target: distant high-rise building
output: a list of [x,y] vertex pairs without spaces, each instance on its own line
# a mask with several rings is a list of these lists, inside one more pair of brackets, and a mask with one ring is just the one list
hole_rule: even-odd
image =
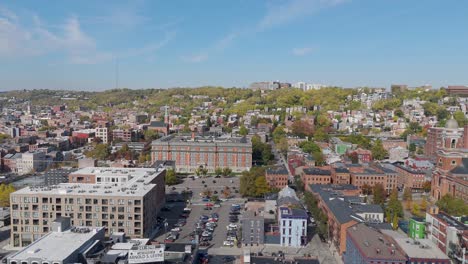
[[468,86],[464,86],[458,85],[460,86],[448,86],[446,89],[448,95],[453,95],[468,96]]

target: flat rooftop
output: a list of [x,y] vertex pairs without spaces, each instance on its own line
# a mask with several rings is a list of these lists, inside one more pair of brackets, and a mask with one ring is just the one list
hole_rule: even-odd
[[351,227],[347,230],[349,236],[353,241],[356,246],[362,254],[369,258],[377,260],[388,260],[390,261],[395,260],[395,261],[399,260],[406,261],[406,257],[398,248],[394,246],[392,248],[393,240],[382,233],[373,228],[369,227],[362,223],[361,224],[357,224]]
[[397,243],[407,255],[411,258],[417,258],[435,260],[435,259],[442,260],[447,260],[449,259],[446,254],[445,254],[429,239],[419,239],[415,240],[408,238],[393,238]]
[[[70,229],[63,232],[51,232],[45,235],[38,240],[8,258],[14,260],[16,259],[21,260],[30,258],[46,260],[63,260],[72,254],[76,250],[92,239],[103,227],[96,228],[82,227],[75,227],[74,229]],[[87,232],[74,232],[75,229],[87,230]]]
[[206,136],[196,135],[193,139],[191,135],[176,135],[173,134],[166,136],[153,141],[152,144],[162,144],[170,142],[170,143],[193,144],[207,143],[208,144],[216,143],[218,144],[222,143],[227,144],[231,143],[236,144],[250,144],[251,142],[249,138],[243,137],[232,137],[228,135],[218,136],[220,137],[210,136]]
[[116,186],[115,183],[84,184],[80,183],[63,183],[51,186],[29,186],[12,193],[15,195],[28,195],[35,194],[73,196],[110,196],[120,196],[141,197],[154,188],[157,184],[150,183],[163,171],[152,168],[84,168],[72,173],[75,174],[95,174],[100,176],[127,177],[130,179],[126,182]]

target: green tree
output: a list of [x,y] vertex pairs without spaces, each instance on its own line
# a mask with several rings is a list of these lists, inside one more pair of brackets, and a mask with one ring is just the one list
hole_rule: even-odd
[[228,167],[224,167],[222,170],[222,175],[223,177],[227,177],[231,175],[232,173],[232,169],[231,169]]
[[108,145],[99,143],[98,145],[97,143],[93,150],[90,151],[86,153],[86,156],[92,158],[94,158],[100,160],[106,160],[110,155],[110,150]]
[[411,188],[407,187],[405,187],[403,193],[403,201],[411,201],[413,200],[412,196],[412,192]]
[[256,195],[256,188],[255,184],[256,176],[251,173],[252,172],[245,171],[241,174],[243,175],[240,178],[240,186],[239,191],[242,196],[247,197],[252,197]]
[[297,175],[294,177],[295,185],[298,191],[303,192],[304,192],[305,188],[305,186],[301,179],[302,178],[298,175]]
[[244,125],[242,125],[239,130],[239,135],[244,136],[248,135],[249,131]]
[[399,220],[398,215],[394,214],[392,220],[392,226],[394,230],[397,230],[399,225]]
[[385,202],[386,195],[385,194],[385,190],[382,184],[377,184],[372,187],[373,196],[373,204],[377,204],[383,206]]
[[421,212],[420,214],[420,208],[419,204],[415,203],[413,203],[412,208],[412,214],[416,216],[420,216]]
[[461,111],[456,111],[453,115],[453,117],[457,122],[459,126],[460,127],[464,126],[466,122],[466,118],[464,113]]
[[305,152],[311,154],[313,154],[315,152],[321,152],[321,150],[319,146],[313,142],[311,141],[304,141],[300,143],[299,142],[299,147]]
[[388,154],[388,153],[384,148],[381,140],[379,139],[377,140],[376,140],[371,150],[373,158],[377,160],[383,160]]
[[220,167],[216,167],[215,170],[215,174],[216,176],[220,176],[223,172],[223,169]]
[[330,137],[328,133],[326,132],[324,128],[317,128],[314,133],[314,140],[319,141],[328,141],[329,137]]
[[436,204],[440,209],[441,210],[447,213],[447,214],[457,216],[468,215],[468,204],[463,201],[462,199],[453,197],[453,196],[449,194],[445,194],[440,200],[436,202]]
[[142,153],[141,153],[138,158],[138,162],[141,164],[146,162],[146,156]]
[[270,188],[266,180],[265,176],[260,176],[256,178],[255,182],[256,196],[259,197],[260,197],[269,192],[270,192]]
[[277,145],[278,150],[279,150],[282,155],[286,155],[288,151],[289,146],[288,143],[287,139],[285,138],[281,138]]
[[166,169],[165,181],[166,185],[174,185],[178,183],[178,179],[177,179],[175,171],[171,169],[167,170]]
[[213,202],[217,202],[219,199],[218,195],[212,195],[210,198],[211,201]]
[[281,139],[286,137],[286,133],[284,129],[284,126],[280,125],[281,126],[277,126],[272,133],[272,136],[275,143],[279,143],[279,142]]
[[385,209],[388,219],[394,219],[394,216],[398,217],[402,217],[403,215],[403,207],[401,202],[398,198],[398,190],[394,188],[389,198],[388,204],[387,205]]
[[449,117],[449,113],[444,107],[440,107],[437,111],[437,120],[444,120],[448,118]]
[[396,116],[401,118],[404,117],[404,114],[402,110],[400,109],[396,109],[394,113],[395,115]]
[[322,152],[314,152],[312,156],[313,156],[315,163],[316,166],[322,166],[326,165],[326,161],[324,155],[323,156]]
[[208,173],[208,169],[206,168],[200,168],[200,174],[204,177],[206,177]]
[[433,116],[437,115],[437,111],[439,110],[439,105],[437,103],[427,102],[422,105],[424,109],[424,114],[427,116]]
[[409,146],[409,151],[411,152],[415,152],[416,150],[416,144],[415,143],[411,143]]
[[1,184],[0,187],[0,206],[3,207],[9,207],[10,205],[10,194],[14,192],[15,190],[15,188],[10,184]]
[[151,141],[159,138],[159,135],[157,131],[151,129],[147,129],[144,133],[144,137],[145,141]]

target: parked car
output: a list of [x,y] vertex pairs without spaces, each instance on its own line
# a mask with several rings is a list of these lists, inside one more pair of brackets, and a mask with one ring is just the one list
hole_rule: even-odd
[[223,246],[229,247],[233,247],[234,245],[235,244],[231,241],[224,241],[223,244]]
[[175,241],[175,237],[174,237],[171,235],[170,235],[166,237],[164,241],[166,243],[173,243]]

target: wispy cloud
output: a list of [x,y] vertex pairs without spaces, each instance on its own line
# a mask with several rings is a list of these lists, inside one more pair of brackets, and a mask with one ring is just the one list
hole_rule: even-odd
[[92,25],[101,24],[111,27],[118,30],[127,30],[135,28],[137,26],[145,24],[151,22],[151,17],[141,14],[139,6],[133,4],[129,4],[125,6],[114,7],[102,15],[93,17],[84,18],[83,23]]
[[[204,53],[204,55],[197,55],[190,57],[183,57],[186,62],[200,62],[206,60],[209,54],[223,51],[237,39],[243,36],[247,35],[260,33],[263,31],[288,23],[305,16],[308,16],[323,9],[335,6],[351,0],[289,0],[287,1],[276,2],[268,4],[266,12],[257,23],[250,27],[242,30],[232,31],[216,41]],[[296,56],[303,56],[313,51],[313,49],[308,47],[303,48],[296,48],[291,51]]]
[[263,17],[258,23],[256,29],[262,31],[279,25],[284,24],[296,19],[306,16],[325,8],[331,7],[345,2],[348,0],[292,0],[279,4],[270,4],[267,8],[267,12]]
[[192,63],[197,63],[202,62],[208,59],[208,55],[204,54],[193,54],[195,55],[183,56],[182,58],[184,61]]
[[77,16],[72,16],[66,19],[63,24],[56,27],[51,27],[42,21],[40,17],[36,15],[32,15],[32,24],[25,26],[22,22],[21,18],[12,11],[0,6],[0,57],[15,57],[36,56],[45,55],[51,53],[61,53],[65,55],[65,61],[74,64],[95,64],[105,62],[113,59],[117,57],[122,58],[141,56],[147,54],[151,55],[169,43],[176,35],[176,31],[164,31],[164,35],[162,39],[144,46],[120,51],[102,51],[98,49],[97,41],[82,29],[80,21]]
[[215,47],[218,50],[223,50],[229,46],[239,35],[239,33],[237,32],[231,32],[216,42]]
[[0,56],[35,56],[44,54],[53,51],[58,51],[65,52],[69,54],[74,54],[86,50],[95,49],[95,40],[82,31],[79,21],[76,17],[69,17],[59,28],[59,33],[54,33],[46,27],[39,17],[33,15],[33,22],[31,26],[26,27],[21,23],[21,19],[12,11],[2,8],[0,15]]
[[303,47],[301,48],[293,48],[291,52],[292,52],[293,55],[298,56],[304,56],[310,54],[313,50],[313,48],[309,47]]

